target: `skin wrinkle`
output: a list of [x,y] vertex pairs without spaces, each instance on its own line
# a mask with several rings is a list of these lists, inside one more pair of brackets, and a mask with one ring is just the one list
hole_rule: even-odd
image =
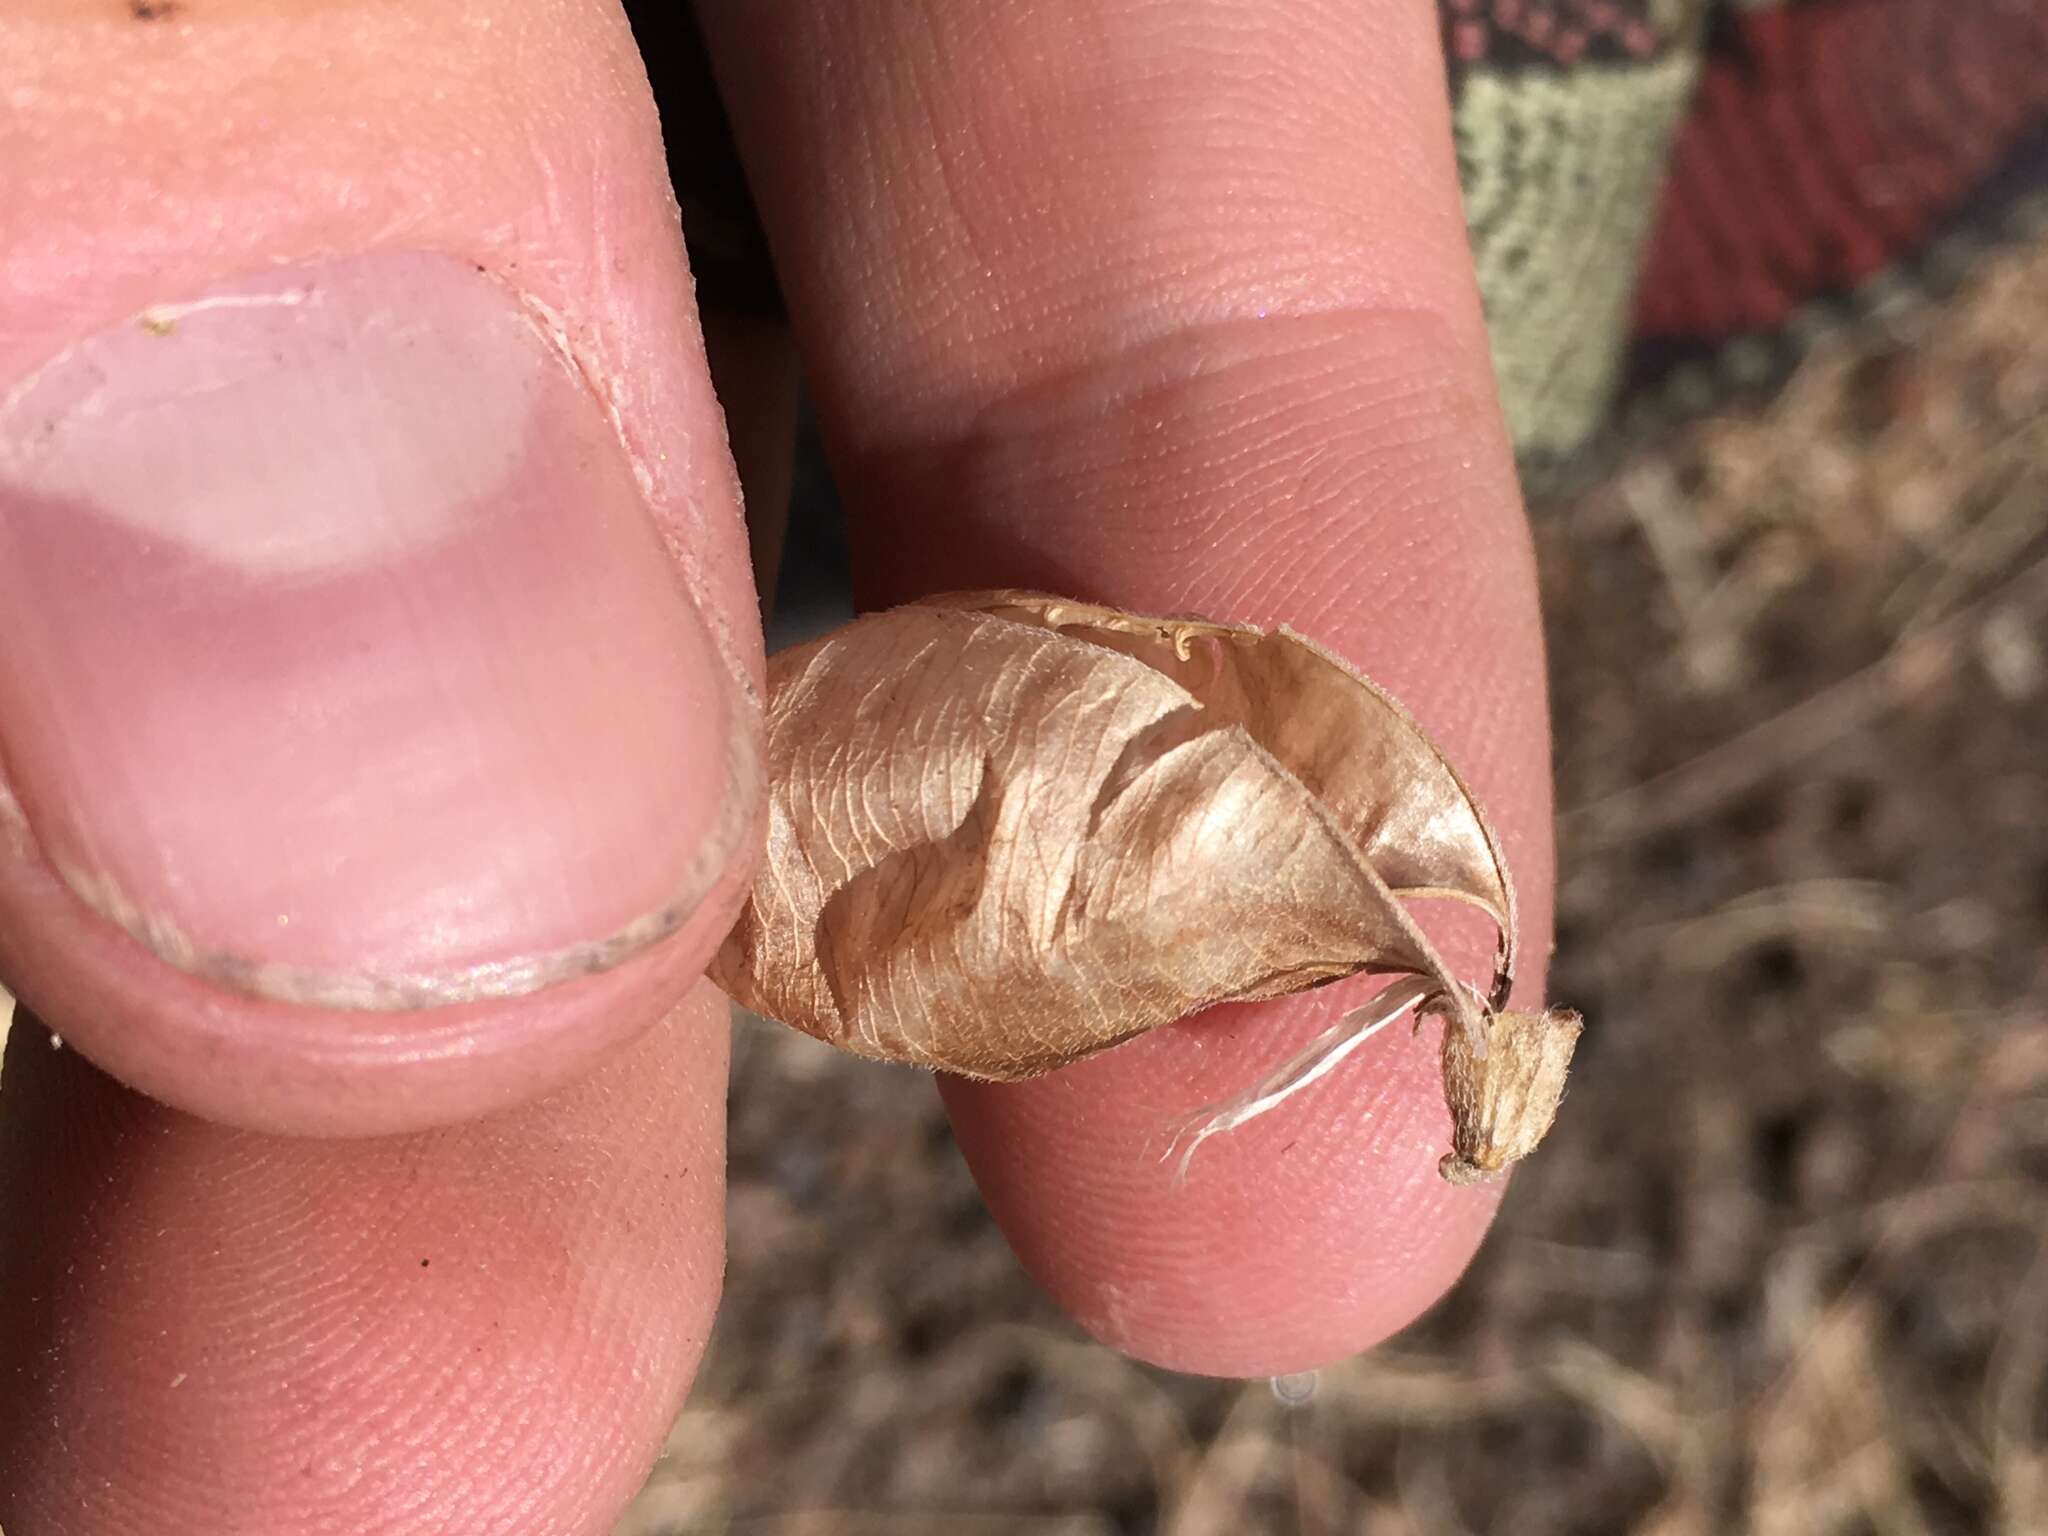
[[[1468,508],[1489,505],[1473,488],[1450,521],[1443,517],[1444,460],[1470,461],[1472,441],[1498,446],[1484,409],[1455,383],[1441,322],[1431,315],[1404,311],[1238,323],[1223,332],[1188,331],[983,409],[971,433],[941,452],[955,497],[982,508],[981,517],[1003,523],[1028,508],[1031,546],[1051,551],[1096,544],[1095,509],[1123,488],[1150,513],[1149,535],[1165,547],[1206,552],[1187,580],[1211,583],[1220,552],[1231,551],[1254,577],[1279,557],[1271,526],[1275,503],[1321,506],[1313,520],[1285,522],[1303,553],[1292,574],[1316,573],[1337,550],[1374,563],[1373,579],[1417,588],[1469,548]],[[1296,430],[1295,369],[1305,357],[1311,380],[1336,380],[1346,358],[1355,377],[1370,381],[1318,430]],[[874,498],[901,505],[920,496],[906,469],[931,462],[929,442],[866,466]],[[1312,444],[1322,475],[1334,482],[1338,464],[1352,465],[1349,495],[1327,503],[1301,495],[1294,446]],[[1345,598],[1320,576],[1294,582],[1290,600],[1311,605],[1288,617],[1312,625]],[[1215,604],[1186,586],[1156,607],[1213,612]],[[1503,506],[1514,507],[1512,475],[1503,467],[1472,484],[1494,483]],[[1242,464],[1244,476],[1291,483],[1289,493],[1264,492],[1227,471]],[[1393,358],[1401,385],[1390,391],[1373,362]],[[1526,555],[1527,533],[1516,520],[1508,547]],[[1371,536],[1389,528],[1408,545],[1399,552]],[[1247,399],[1263,401],[1246,426],[1234,414]],[[1444,358],[1417,377],[1415,358]],[[1340,399],[1335,383],[1310,398]]]
[[[1269,439],[1226,437],[1210,458],[1181,476],[1207,493],[1190,499],[1210,521],[1208,528],[1190,525],[1182,538],[1186,548],[1250,545],[1254,571],[1278,560],[1282,550],[1270,537],[1251,538],[1269,523],[1273,498],[1253,496],[1247,481],[1289,460],[1295,439],[1320,444],[1358,439],[1338,424],[1323,420],[1297,427],[1291,424],[1290,414],[1275,407],[1268,417],[1287,426]],[[1365,453],[1337,454],[1320,447],[1291,476],[1301,486],[1281,500],[1324,509],[1315,520],[1286,532],[1287,547],[1302,547],[1305,560],[1320,564],[1332,559],[1375,563],[1398,582],[1417,583],[1414,561],[1390,561],[1391,547],[1364,539],[1344,523],[1362,506],[1407,510],[1413,498],[1389,496],[1385,485],[1376,485]],[[1326,480],[1335,477],[1341,464],[1351,466],[1348,479],[1320,494],[1309,488],[1309,470],[1320,467]],[[1420,406],[1395,418],[1398,425],[1440,422],[1441,415]],[[1376,518],[1397,528],[1429,527],[1434,520],[1381,513]],[[1145,461],[1172,465],[1175,455],[1162,446]],[[1201,417],[1187,429],[1186,436],[1201,439],[1207,417]],[[1417,388],[1415,398],[1426,402],[1428,391]],[[1287,573],[1283,565],[1276,578],[1284,585]],[[1236,475],[1228,470],[1232,465],[1244,466]],[[1040,432],[1057,439],[1059,431]],[[1387,596],[1399,597],[1398,587]]]
[[[1040,371],[1058,371],[1076,360],[1059,337],[1086,334],[1097,348],[1107,336],[1139,341],[1166,328],[1258,310],[1313,313],[1350,304],[1384,306],[1417,302],[1418,288],[1390,286],[1386,279],[1398,273],[1430,273],[1429,298],[1419,307],[1436,308],[1443,266],[1437,255],[1447,245],[1462,245],[1462,229],[1445,218],[1456,213],[1455,199],[1447,209],[1440,194],[1449,158],[1447,140],[1433,150],[1433,175],[1427,179],[1440,193],[1414,209],[1386,204],[1391,189],[1409,178],[1405,175],[1374,178],[1371,207],[1357,203],[1355,180],[1349,182],[1357,228],[1349,233],[1325,229],[1308,238],[1305,249],[1324,253],[1324,281],[1328,280],[1327,253],[1334,250],[1373,250],[1374,259],[1353,269],[1375,273],[1368,284],[1341,286],[1309,301],[1271,293],[1264,268],[1283,232],[1265,219],[1243,233],[1245,267],[1225,270],[1209,294],[1190,294],[1172,261],[1159,259],[1164,247],[1142,231],[1163,205],[1188,205],[1193,223],[1206,231],[1201,249],[1213,255],[1219,243],[1227,246],[1239,226],[1205,194],[1207,167],[1196,154],[1169,167],[1145,164],[1143,154],[1128,156],[1124,169],[1132,190],[1123,204],[1113,189],[1106,196],[1112,207],[1145,211],[1129,225],[1115,212],[1103,217],[1104,189],[1091,185],[1090,239],[1082,249],[1112,249],[1115,261],[1070,263],[1067,271],[1037,279],[1033,253],[1072,248],[1072,242],[1058,239],[1058,227],[1027,219],[1018,226],[1018,239],[1030,231],[1030,249],[1003,251],[998,260],[969,234],[962,245],[949,247],[945,227],[917,243],[907,254],[921,268],[911,279],[920,297],[937,292],[949,302],[955,286],[947,273],[972,286],[974,273],[997,269],[1007,273],[1001,300],[1018,322],[1000,338],[1007,356],[1018,342],[1041,349]],[[1091,54],[1084,75],[1098,86],[1109,119],[1099,121],[1077,108],[1064,131],[1031,145],[1041,163],[1048,147],[1072,141],[1110,142],[1125,146],[1144,137],[1149,123],[1178,121],[1173,111],[1154,102],[1133,103],[1127,112],[1130,128],[1119,131],[1123,64],[1115,48]],[[908,323],[910,331],[858,338],[859,347],[879,350],[884,367],[864,371],[917,388],[949,378],[949,365],[906,367],[889,363],[910,347],[924,348],[959,329],[948,302],[932,307],[892,303],[881,310],[895,323]],[[1379,83],[1387,72],[1385,46],[1365,52],[1380,68],[1338,90],[1322,82],[1292,95],[1319,101],[1343,98],[1351,109],[1384,115],[1391,121],[1409,118],[1408,103],[1384,100],[1389,87]],[[1288,167],[1286,175],[1258,177],[1259,185],[1301,186],[1303,170],[1327,162],[1333,169],[1347,164],[1344,156],[1306,154],[1300,137],[1290,136],[1270,151]],[[953,98],[947,100],[947,121],[969,125],[963,137],[972,143],[981,114],[989,109],[961,82],[962,45],[954,43],[945,50],[952,63]],[[1076,291],[1077,266],[1081,294],[1094,292],[1115,274],[1128,274],[1132,304],[1067,315],[1056,307],[1071,302]],[[903,421],[943,419],[944,402],[922,391],[899,401],[886,394],[880,404],[885,414]],[[980,382],[999,391],[1032,382],[1026,375],[996,383],[990,376],[990,348],[977,344],[970,353]],[[1209,100],[1220,88],[1213,69],[1191,68],[1188,95],[1195,104]],[[806,180],[806,192],[829,206],[842,194],[846,166],[835,161],[839,181]],[[1213,8],[1182,16],[1170,30],[1180,37],[1200,37]],[[863,71],[848,68],[826,83],[836,93],[863,88]],[[880,36],[898,37],[877,23],[868,39],[849,39],[851,47],[880,49]],[[1430,252],[1427,260],[1402,260],[1399,254],[1409,240]],[[1384,135],[1388,144],[1408,144],[1428,136],[1406,131]],[[929,207],[930,201],[911,188],[898,190],[902,203]],[[1126,41],[1122,54],[1144,58],[1152,44]],[[995,176],[986,188],[1035,185]],[[1354,57],[1348,37],[1326,57]],[[848,156],[858,174],[867,174],[867,159]],[[985,67],[967,71],[978,83],[990,71]],[[1048,313],[1062,313],[1062,324],[1045,325]],[[1325,136],[1337,135],[1339,123],[1325,122]],[[1441,66],[1432,61],[1427,74],[1440,78]],[[1247,111],[1239,114],[1241,124],[1258,120]],[[1034,24],[1027,18],[1017,19],[1019,29]],[[860,414],[871,419],[877,412],[872,406]],[[840,111],[834,115],[861,117],[863,113]],[[1476,325],[1467,340],[1479,342]],[[1360,30],[1355,17],[1347,33]],[[942,155],[951,140],[939,140]],[[1373,27],[1379,34],[1397,29]],[[1346,136],[1357,126],[1345,124]]]
[[[1163,459],[1174,455],[1167,443],[1208,436],[1210,420],[1229,424],[1228,446],[1246,454],[1271,445],[1257,430],[1277,423],[1290,431],[1306,429],[1301,416],[1325,400],[1351,399],[1378,441],[1405,441],[1406,434],[1389,430],[1426,420],[1446,430],[1472,428],[1487,420],[1487,409],[1461,382],[1471,362],[1439,312],[1422,308],[1356,306],[1298,314],[1240,317],[1220,322],[1194,318],[1149,336],[1124,340],[1070,372],[1006,388],[981,405],[966,435],[992,435],[991,423],[1019,436],[1054,435],[1078,420],[1142,408],[1177,435],[1148,448]],[[1289,385],[1284,395],[1273,390],[1271,375],[1283,370]],[[1361,352],[1393,367],[1360,370]],[[1413,401],[1412,411],[1388,411],[1392,402]],[[1437,360],[1425,373],[1413,360]],[[1087,449],[1086,434],[1077,434],[1077,448]]]

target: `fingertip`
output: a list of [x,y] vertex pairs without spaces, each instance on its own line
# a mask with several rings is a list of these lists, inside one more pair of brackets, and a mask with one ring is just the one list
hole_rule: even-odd
[[1164,1368],[1217,1376],[1253,1377],[1321,1367],[1384,1341],[1434,1304],[1470,1262],[1497,1207],[1499,1186],[1453,1189],[1436,1172],[1451,1130],[1437,1076],[1435,1030],[1388,1029],[1317,1086],[1262,1118],[1205,1142],[1180,1180],[1169,1152],[1173,1126],[1191,1112],[1241,1090],[1248,1062],[1284,1057],[1343,1010],[1334,995],[1310,1003],[1225,1007],[1034,1082],[1000,1086],[940,1080],[960,1146],[1019,1260],[1046,1291],[1100,1341]]
[[[23,280],[0,294],[0,972],[70,1040],[139,1088],[198,1113],[276,1131],[390,1132],[485,1112],[561,1084],[660,1016],[730,923],[758,840],[759,627],[731,462],[705,370],[655,115],[615,6],[512,3],[485,29],[464,11],[200,6],[173,28],[121,28],[63,6],[20,20],[30,87],[0,133],[25,170],[0,217],[0,259]],[[166,85],[165,48],[192,51]],[[588,194],[564,219],[562,189]]]
[[[901,0],[864,8],[794,5],[763,26],[728,4],[705,16],[849,507],[863,603],[978,587],[1026,585],[1129,609],[1291,627],[1342,655],[1404,703],[1487,809],[1521,893],[1522,998],[1541,995],[1552,877],[1546,700],[1532,553],[1494,383],[1460,204],[1438,37],[1428,7],[1221,8],[1118,4],[1014,9],[998,19]],[[1160,1363],[1231,1375],[1317,1366],[1383,1338],[1442,1294],[1478,1244],[1499,1192],[1448,1187],[1435,1171],[1450,1135],[1432,1044],[1386,1032],[1310,1093],[1204,1147],[1183,1189],[1158,1157],[1175,1118],[1243,1091],[1361,994],[1339,987],[1309,999],[1215,1012],[1032,1083],[942,1085],[964,1150],[1024,1264],[1100,1338]],[[1486,975],[1492,935],[1451,958],[1459,974]]]

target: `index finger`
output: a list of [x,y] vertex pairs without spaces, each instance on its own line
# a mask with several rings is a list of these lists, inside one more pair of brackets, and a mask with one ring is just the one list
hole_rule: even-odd
[[[1551,858],[1543,672],[1532,566],[1467,250],[1432,6],[1068,3],[1022,8],[899,0],[851,9],[809,0],[773,12],[713,3],[706,24],[813,378],[852,520],[863,599],[887,602],[946,587],[1028,585],[1144,610],[1288,624],[1343,652],[1408,703],[1488,804],[1525,895],[1522,944],[1534,961],[1548,952]],[[1430,1045],[1386,1034],[1312,1091],[1204,1150],[1187,1187],[1174,1189],[1159,1133],[1179,1114],[1244,1088],[1363,994],[1353,985],[1277,1004],[1221,1010],[1032,1084],[942,1084],[967,1158],[1021,1259],[1084,1326],[1129,1352],[1184,1369],[1247,1375],[1308,1367],[1378,1341],[1433,1301],[1468,1260],[1491,1215],[1492,1193],[1444,1188],[1434,1170],[1449,1133]],[[1469,969],[1483,972],[1489,934],[1451,934]]]

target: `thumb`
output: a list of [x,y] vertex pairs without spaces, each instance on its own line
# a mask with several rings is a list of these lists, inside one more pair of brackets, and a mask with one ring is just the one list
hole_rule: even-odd
[[[312,173],[279,188],[236,185],[247,156],[203,154],[204,118],[138,142],[76,92],[78,111],[35,114],[5,158],[28,172],[0,227],[0,260],[29,275],[0,304],[0,544],[0,973],[51,1026],[131,1085],[205,1116],[287,1131],[384,1132],[473,1114],[549,1089],[667,1010],[729,922],[743,887],[758,803],[752,675],[759,649],[736,494],[693,327],[657,149],[608,169],[582,218],[546,224],[515,157],[481,181],[350,147],[350,200]],[[463,189],[428,207],[426,185]]]

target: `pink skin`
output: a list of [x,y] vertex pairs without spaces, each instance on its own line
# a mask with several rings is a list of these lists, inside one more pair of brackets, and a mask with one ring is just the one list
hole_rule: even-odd
[[722,1261],[724,1001],[702,986],[666,1020],[571,1088],[536,1103],[436,1133],[345,1142],[253,1136],[196,1120],[122,1089],[74,1054],[33,1043],[11,1055],[0,1147],[10,1170],[0,1207],[11,1241],[0,1253],[10,1323],[0,1356],[13,1390],[0,1397],[0,1520],[22,1533],[149,1531],[350,1536],[366,1533],[601,1532],[635,1490],[680,1404],[709,1332]]
[[[723,0],[709,27],[847,492],[871,602],[954,585],[1041,584],[1144,608],[1288,622],[1343,650],[1407,701],[1474,782],[1502,831],[1523,892],[1523,998],[1539,996],[1550,921],[1547,752],[1533,583],[1462,235],[1431,6],[1074,3],[1035,7]],[[0,1375],[18,1385],[0,1425],[0,1525],[24,1531],[606,1531],[679,1400],[716,1290],[722,1052],[708,989],[653,1034],[719,934],[747,878],[738,858],[680,932],[604,975],[462,1007],[362,1013],[258,1001],[155,957],[91,911],[20,835],[0,839],[0,973],[93,1059],[164,1097],[238,1124],[336,1134],[481,1120],[379,1141],[282,1142],[152,1106],[19,1030],[2,1099]],[[0,392],[142,308],[279,266],[403,249],[470,260],[552,317],[606,407],[726,679],[757,678],[760,659],[732,473],[704,371],[654,125],[623,23],[597,0],[377,7],[215,0],[147,25],[116,4],[41,0],[0,20],[12,111],[2,115]],[[1204,1147],[1183,1191],[1157,1159],[1166,1122],[1255,1078],[1354,994],[1214,1014],[1031,1085],[942,1085],[971,1165],[1024,1262],[1085,1326],[1119,1348],[1184,1369],[1257,1374],[1324,1362],[1384,1338],[1443,1292],[1483,1235],[1496,1194],[1442,1187],[1434,1041],[1391,1029],[1327,1081],[1262,1122]]]
[[[369,250],[442,252],[482,266],[561,330],[577,365],[621,412],[622,454],[650,483],[649,512],[716,648],[699,666],[707,693],[721,672],[735,696],[759,682],[760,640],[736,489],[704,367],[650,106],[636,87],[638,63],[622,20],[593,11],[478,32],[459,10],[380,15],[248,2],[209,7],[204,26],[138,27],[120,12],[49,3],[44,16],[0,23],[14,83],[40,106],[0,123],[0,157],[18,168],[0,217],[10,281],[0,285],[0,375],[12,390],[81,339],[117,327],[148,306],[189,299],[239,276]],[[560,1084],[657,1019],[727,928],[745,886],[747,857],[727,859],[678,933],[616,971],[514,1004],[403,1015],[275,1007],[191,985],[53,885],[48,864],[16,839],[0,856],[0,972],[67,1037],[134,1084],[197,1112],[280,1130],[355,1133],[403,1129],[484,1112]],[[602,607],[611,595],[603,569],[555,559],[565,599]],[[728,807],[716,782],[702,784],[697,815],[747,816],[758,786],[736,784]],[[230,936],[264,922],[266,913],[220,911],[209,914]],[[595,939],[609,926],[595,914],[561,914],[562,923]],[[117,769],[119,754],[88,741],[79,750]],[[575,123],[538,143],[537,124]],[[248,153],[250,133],[261,132],[267,153]],[[344,153],[333,124],[353,124]]]
[[[674,947],[687,975],[729,915],[758,827],[758,723],[682,587],[607,415],[553,338],[502,284],[445,255],[391,251],[242,278],[78,341],[12,391],[0,412],[0,747],[18,814],[9,830],[20,872],[55,871],[76,900],[62,909],[87,939],[118,948],[111,926],[209,989],[288,1007],[218,1014],[255,1027],[223,1052],[240,1070],[194,1077],[191,1045],[164,1055],[160,1007],[94,1012],[77,1025],[81,1043],[130,1082],[200,1113],[299,1130],[408,1129],[437,1085],[458,1096],[435,1119],[530,1095],[543,1051],[575,1070],[613,1037],[555,1009],[544,989]],[[489,1030],[450,1033],[445,1004],[531,998],[499,1007]],[[33,963],[24,967],[28,998],[56,1018],[77,985],[43,989]],[[524,1035],[506,1078],[478,1068]],[[268,1069],[251,1101],[243,1073]]]

